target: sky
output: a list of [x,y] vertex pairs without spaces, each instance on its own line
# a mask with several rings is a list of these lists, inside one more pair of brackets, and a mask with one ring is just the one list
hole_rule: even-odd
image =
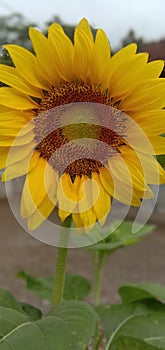
[[32,21],[37,22],[41,30],[44,23],[50,20],[54,15],[58,15],[63,21],[69,24],[77,24],[82,17],[86,17],[94,28],[101,28],[105,30],[110,40],[112,48],[119,46],[121,40],[128,32],[131,29],[135,30],[136,36],[139,37],[143,37],[147,40],[156,40],[165,37],[165,21],[164,17],[165,11],[165,0],[86,0],[13,0],[0,0],[0,15],[4,14],[8,14],[12,12],[17,12],[22,13],[31,23]]

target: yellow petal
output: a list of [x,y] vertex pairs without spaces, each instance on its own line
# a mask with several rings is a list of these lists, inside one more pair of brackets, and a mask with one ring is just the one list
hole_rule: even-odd
[[164,155],[165,153],[165,137],[159,136],[150,136],[149,134],[149,140],[151,143],[153,147],[154,151],[156,155]]
[[[165,110],[152,110],[150,111],[133,113],[132,116],[132,117],[135,121],[143,130],[146,134],[160,135],[160,134],[164,133],[165,127]],[[132,126],[133,124],[125,122],[125,133],[130,134],[130,133],[136,137],[137,132],[137,128],[135,127],[134,129]],[[135,126],[137,125],[135,124],[134,124]]]
[[[154,198],[154,195],[151,189],[149,187],[144,191],[140,191],[134,190],[133,193],[133,200],[137,198],[142,199],[140,200],[146,199],[150,199]],[[139,205],[140,206],[142,203],[139,204]],[[132,205],[134,205],[133,203]]]
[[[74,182],[72,182],[72,181],[69,174],[65,173],[61,176],[58,186],[57,198],[58,196],[59,209],[62,211],[59,211],[59,214],[62,220],[63,221],[68,215],[74,211],[77,205],[79,196],[78,198],[78,196],[80,183],[80,177],[78,176],[76,176]],[[66,216],[65,217],[64,212],[66,212]]]
[[46,74],[47,78],[52,85],[58,84],[59,80],[59,74],[57,73],[57,69],[56,69],[53,57],[54,57],[54,53],[50,45],[49,44],[48,40],[40,31],[35,28],[30,27],[29,31],[29,35],[33,45],[33,47],[36,53],[37,59],[38,62],[41,67],[43,72]]
[[[134,122],[130,119],[129,119],[125,121],[125,133],[124,137],[125,143],[127,143],[133,149],[138,152],[140,152],[152,155],[161,154],[165,154],[165,138],[159,136],[153,132],[153,133],[150,132],[150,128],[147,129],[147,125],[144,129],[140,127],[140,122],[139,124]],[[162,128],[160,133],[163,134],[164,127],[163,126],[164,123],[162,123]]]
[[97,189],[95,185],[94,187],[96,191],[93,194],[93,185],[92,180],[90,180],[87,176],[83,175],[82,174],[81,181],[81,182],[78,195],[79,196],[78,209],[78,210],[82,224],[82,225],[88,233],[92,228],[96,221],[96,216],[94,211],[93,206],[96,200],[94,197],[95,194],[97,199],[98,196]]
[[109,79],[111,76],[119,65],[123,63],[123,61],[127,61],[128,60],[136,54],[137,46],[135,43],[132,43],[127,46],[123,48],[113,55],[110,61],[109,69],[110,73],[109,74]]
[[35,87],[28,82],[28,84],[24,79],[18,75],[16,68],[3,65],[0,65],[0,73],[1,81],[6,84],[12,87],[21,92],[30,96],[39,97],[37,98],[42,98],[43,96],[42,90],[36,87]]
[[49,32],[48,40],[52,48],[53,52],[54,64],[55,62],[56,69],[60,77],[66,81],[70,81],[74,79],[75,75],[74,76],[73,63],[73,45],[70,39],[65,33],[58,29],[51,28]]
[[122,154],[123,155],[117,156],[113,156],[109,161],[109,166],[114,176],[119,178],[123,182],[129,185],[132,181],[132,187],[140,191],[144,191],[147,186],[144,172],[140,168],[139,170],[138,164],[133,162],[131,157],[126,156]]
[[1,113],[5,113],[11,111],[12,109],[6,106],[0,105],[0,116],[1,114]]
[[111,77],[109,89],[110,96],[114,98],[114,101],[125,97],[127,93],[143,82],[151,79],[158,78],[162,70],[164,65],[163,61],[156,61],[148,63],[147,64],[148,54],[142,53],[143,54],[138,54],[128,59],[117,65]]
[[99,188],[99,195],[98,199],[94,205],[94,211],[98,220],[101,225],[104,225],[106,218],[110,210],[111,204],[110,197],[103,187],[100,181],[99,174],[95,173],[92,173],[92,178],[97,184]]
[[84,175],[83,174],[80,180],[80,186],[78,194],[78,212],[81,213],[85,212],[92,208],[98,197],[98,190],[97,185],[94,184],[91,179],[88,178],[88,176]]
[[[57,183],[57,177],[55,172],[45,159],[38,157],[37,163],[35,157],[36,166],[29,172],[26,178],[22,194],[21,205],[21,214],[23,218],[29,217],[39,206],[46,198],[51,196],[50,200],[51,202],[56,201]],[[33,157],[29,165],[31,168],[31,162],[33,165],[34,159]],[[46,175],[47,172],[47,177]]]
[[91,61],[91,81],[94,87],[97,87],[99,84],[104,91],[108,86],[109,80],[109,78],[107,71],[109,70],[110,54],[110,45],[107,37],[103,30],[99,29],[97,32],[94,47],[92,56]]
[[26,174],[28,174],[26,173],[32,170],[35,165],[34,162],[32,163],[30,168],[29,169],[29,164],[34,153],[34,150],[27,155],[27,156],[16,163],[9,165],[3,173],[2,177],[2,181],[6,181],[14,179],[22,176]]
[[10,147],[5,147],[1,146],[0,149],[0,169],[6,168],[5,167],[8,156],[9,150],[10,152]]
[[33,151],[35,144],[36,143],[30,143],[30,144],[19,147],[0,147],[1,154],[0,161],[0,167],[3,168],[7,167],[12,164],[14,164],[25,158],[25,157]]
[[8,122],[10,121],[12,123],[23,123],[24,121],[24,125],[25,125],[35,117],[35,114],[33,112],[29,112],[23,111],[25,112],[19,111],[15,111],[11,110],[9,111],[10,110],[3,112],[0,113],[0,122]]
[[54,31],[58,30],[61,31],[63,34],[64,32],[64,31],[62,27],[59,23],[54,22],[54,23],[51,24],[48,29],[48,37],[51,31]]
[[[81,229],[83,226],[83,222],[82,224],[81,218],[79,213],[73,213],[72,216],[73,221],[75,226],[77,229]],[[80,232],[82,231],[77,231]]]
[[91,66],[91,62],[92,52],[94,44],[86,33],[78,28],[76,28],[74,36],[74,45],[73,64],[74,68],[77,78],[81,80],[86,83],[89,83],[89,71]]
[[[139,192],[144,192],[148,187],[145,180],[144,175],[145,174],[141,173],[136,164],[132,164],[130,159],[126,158],[124,158],[120,155],[116,155],[112,157],[111,157],[108,162],[111,175],[113,177],[114,185],[114,196],[117,200],[118,193],[119,191],[121,196],[127,198],[128,204],[131,204],[131,200],[133,193],[134,190],[141,191]],[[123,185],[120,184],[123,183]]]
[[0,104],[4,105],[11,108],[18,110],[26,110],[36,108],[40,107],[39,106],[36,102],[29,97],[13,88],[5,87],[1,87],[0,92]]
[[63,210],[60,208],[58,208],[58,215],[63,223],[64,221],[71,213],[69,212],[67,212]]
[[137,155],[134,151],[130,152],[128,150],[127,154],[125,153],[121,153],[123,160],[124,158],[125,163],[128,168],[131,175],[133,185],[133,189],[138,192],[145,192],[149,194],[150,192],[152,198],[153,195],[152,192],[148,186],[147,183],[148,182],[147,179],[145,170],[142,166],[141,159],[139,158],[138,160]]
[[149,134],[146,133],[140,125],[132,120],[133,119],[127,118],[129,119],[125,120],[125,128],[124,133],[125,131],[124,139],[125,143],[129,145],[133,150],[143,152],[145,149],[145,153],[148,154],[152,155],[156,153],[155,152],[151,143],[149,139]]
[[55,202],[50,201],[49,197],[45,197],[43,201],[40,204],[34,213],[27,219],[28,225],[28,229],[30,230],[34,230],[40,226],[49,216],[55,207]]
[[4,45],[4,48],[8,51],[17,70],[22,77],[31,84],[37,87],[42,89],[49,90],[50,88],[50,84],[48,80],[43,76],[42,71],[38,64],[37,65],[37,60],[35,56],[30,52],[22,47],[15,45]]
[[[8,137],[12,137],[23,136],[34,130],[34,124],[31,122],[27,122],[27,119],[23,117],[22,118],[14,112],[12,113],[6,113],[6,120],[4,120],[5,116],[3,114],[3,120],[0,116],[0,134],[3,136]],[[14,115],[16,117],[13,119]]]
[[77,27],[77,30],[80,30],[84,32],[87,36],[90,42],[92,43],[94,39],[93,40],[93,36],[89,23],[86,18],[82,18]]
[[148,77],[145,76],[145,69],[147,65],[148,54],[139,54],[132,57],[124,61],[116,67],[110,81],[109,90],[110,96],[116,99],[116,100],[120,98],[124,98],[124,96],[139,84],[143,81],[148,80]]
[[[58,191],[59,211],[59,215],[62,221],[64,221],[66,217],[72,213],[74,220],[76,226],[78,223],[78,216],[79,218],[79,223],[81,220],[81,226],[86,227],[86,231],[91,230],[96,220],[96,217],[90,202],[89,197],[88,188],[88,184],[86,184],[87,176],[81,176],[83,177],[76,176],[74,182],[72,182],[70,177],[68,174],[64,173],[61,177],[59,182]],[[89,180],[89,181],[91,185],[91,180]]]
[[164,66],[164,61],[162,60],[156,60],[158,61],[153,61],[148,63],[145,67],[144,75],[144,79],[142,80],[146,80],[158,78],[163,70]]
[[141,111],[156,110],[160,108],[164,107],[165,103],[164,99],[165,91],[165,79],[161,79],[157,78],[159,79],[153,79],[146,81],[139,85],[133,90],[121,101],[120,105],[120,109],[126,112],[127,114],[127,111]]
[[127,146],[122,146],[121,148],[120,146],[120,151],[123,156],[124,157],[130,159],[132,163],[133,163],[137,164],[138,168],[143,172],[147,183],[150,184],[161,184],[165,183],[165,172],[163,169],[153,156],[140,152],[136,152],[129,147]]
[[21,123],[17,124],[13,123],[13,126],[10,121],[2,122],[0,120],[0,126],[2,135],[8,137],[16,137],[16,136],[20,131],[24,125],[25,124]]
[[111,175],[110,171],[106,168],[103,167],[99,169],[99,178],[102,185],[109,195],[113,196],[114,194],[114,184],[113,177]]
[[96,216],[93,208],[90,209],[85,212],[81,212],[80,215],[80,219],[84,228],[85,228],[86,232],[90,232],[92,229],[96,221]]
[[31,143],[32,142],[34,138],[34,134],[33,131],[28,133],[23,136],[19,136],[19,133],[18,136],[13,138],[14,137],[8,137],[4,136],[4,137],[1,136],[0,142],[0,146],[6,146],[6,147],[10,146],[15,147],[15,146],[19,146]]
[[127,184],[121,181],[119,177],[112,176],[110,171],[106,168],[102,168],[101,167],[99,176],[101,181],[102,185],[109,195],[110,195],[120,202],[126,205],[131,206],[129,205],[140,206],[141,204],[141,196],[139,196],[135,195],[135,192],[132,187],[132,182],[131,184],[129,177]]

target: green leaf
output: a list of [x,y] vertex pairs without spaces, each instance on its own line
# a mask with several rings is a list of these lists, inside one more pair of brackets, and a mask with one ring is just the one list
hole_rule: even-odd
[[[137,231],[139,226],[139,230],[135,233],[132,232],[133,225],[134,223],[130,221],[123,221],[116,229],[112,232],[112,227],[106,228],[107,232],[107,237],[103,240],[96,244],[92,246],[90,246],[89,250],[96,251],[102,251],[105,253],[109,253],[119,248],[120,248],[140,242],[144,236],[150,232],[154,229],[154,225],[146,225],[142,228],[140,229],[141,225],[136,223],[136,227]],[[98,226],[97,228],[96,226],[95,230],[99,230]],[[111,231],[112,233],[111,232],[108,236],[108,231]]]
[[85,346],[85,345],[89,344],[90,340],[94,333],[97,319],[97,315],[93,309],[89,305],[84,303],[85,302],[67,301],[69,302],[65,302],[54,309],[50,311],[48,315],[51,316],[55,315],[60,318],[64,319],[67,324],[68,322],[68,328],[70,331],[72,335],[73,340],[72,338],[73,344],[75,340],[80,345],[83,350]]
[[79,301],[69,301],[61,304],[40,320],[31,322],[27,316],[15,310],[4,307],[0,307],[0,350],[52,350],[56,349],[61,350],[84,350],[89,343],[94,333],[97,316],[93,309],[88,305]]
[[34,321],[38,320],[42,318],[42,314],[41,310],[37,308],[32,305],[27,303],[21,303],[23,302],[19,303],[20,306],[24,312],[25,313],[29,316],[32,321]]
[[[135,340],[138,339],[148,344],[161,349],[165,349],[165,310],[163,305],[162,310],[158,311],[153,311],[151,307],[147,307],[147,304],[143,303],[131,303],[133,304],[100,306],[96,307],[96,311],[98,314],[104,326],[107,340],[107,345],[105,350],[120,350],[118,344],[119,340],[121,345],[121,340],[123,336],[134,338]],[[137,348],[132,346],[132,349],[130,344],[130,350],[135,349]],[[143,350],[143,346],[141,349]]]
[[7,307],[5,308],[10,308],[16,310],[20,312],[24,312],[23,311],[21,307],[12,294],[7,290],[0,288],[0,306]]
[[119,292],[120,295],[123,303],[129,303],[140,300],[149,299],[155,299],[159,301],[165,301],[165,286],[163,286],[159,284],[147,283],[130,283],[120,287]]
[[25,303],[19,303],[9,291],[4,289],[0,289],[0,306],[15,310],[24,314],[27,314],[31,320],[37,320],[41,318],[42,316],[42,312],[37,308],[32,305]]
[[64,289],[64,299],[67,300],[83,300],[83,299],[90,291],[91,290],[91,286],[88,280],[85,278],[79,275],[69,275],[69,273],[66,277]]
[[144,300],[137,302],[139,301],[133,303],[140,303],[147,307],[148,311],[164,311],[165,313],[165,303],[162,303],[155,299],[142,299]]
[[121,350],[164,350],[164,348],[162,348],[154,346],[151,345],[142,340],[137,339],[126,336],[121,336],[115,343],[116,349]]
[[137,315],[145,314],[148,310],[147,306],[141,303],[135,303],[133,304],[123,305],[119,304],[109,305],[100,305],[95,307],[95,309],[104,327],[107,340],[111,337],[113,341],[116,333],[118,332],[125,322]]
[[42,299],[49,300],[51,300],[52,294],[52,289],[53,277],[41,278],[37,278],[33,276],[28,272],[24,270],[21,270],[17,275],[17,277],[25,280],[26,282],[27,289],[31,290],[32,291],[36,294]]
[[143,340],[147,343],[150,344],[159,348],[164,348],[165,350],[165,312],[150,312],[150,313],[143,315],[137,316],[127,322],[120,331],[117,336],[121,335],[122,333],[129,336]]
[[157,155],[156,157],[158,161],[162,167],[165,167],[165,155]]
[[[64,299],[67,300],[81,300],[90,292],[91,288],[91,286],[88,280],[82,276],[78,275],[74,275],[70,274],[71,275],[66,275],[66,277],[64,289]],[[42,299],[51,300],[52,296],[53,278],[54,277],[41,278],[37,278],[31,275],[29,272],[23,270],[18,273],[17,277],[24,279],[26,282],[27,288],[36,294]]]

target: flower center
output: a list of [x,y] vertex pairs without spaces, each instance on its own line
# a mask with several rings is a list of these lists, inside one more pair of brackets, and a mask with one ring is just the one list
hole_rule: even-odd
[[108,160],[114,153],[118,152],[118,148],[123,142],[122,136],[123,130],[123,121],[122,112],[114,108],[107,92],[102,92],[99,88],[94,90],[89,86],[85,84],[75,83],[65,83],[57,87],[53,87],[51,91],[46,93],[40,104],[40,108],[34,121],[35,125],[35,139],[37,143],[36,149],[40,152],[40,156],[46,159],[53,168],[61,174],[65,172],[70,174],[71,177],[84,174],[90,176],[92,172],[99,172],[99,168],[107,165]]

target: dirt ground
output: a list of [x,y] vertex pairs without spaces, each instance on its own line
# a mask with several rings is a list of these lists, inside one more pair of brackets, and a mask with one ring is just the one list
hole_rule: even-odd
[[[54,268],[56,252],[56,248],[42,243],[34,239],[23,230],[14,217],[6,200],[1,200],[0,203],[0,268],[0,287],[5,288],[11,291],[19,301],[29,302],[44,309],[45,306],[32,293],[27,291],[23,280],[16,278],[17,272],[22,269],[28,270],[33,274],[39,277],[45,277],[54,273]],[[117,294],[117,290],[120,285],[127,282],[146,281],[160,283],[165,285],[165,236],[164,228],[165,220],[164,215],[155,216],[150,220],[157,223],[157,227],[153,233],[149,235],[141,242],[136,245],[121,249],[114,253],[108,260],[104,270],[102,288],[102,302],[119,302],[120,298]],[[67,271],[71,273],[77,273],[89,278],[92,281],[93,274],[91,257],[85,249],[70,249],[68,259]],[[92,296],[90,295],[88,300],[91,301]]]

